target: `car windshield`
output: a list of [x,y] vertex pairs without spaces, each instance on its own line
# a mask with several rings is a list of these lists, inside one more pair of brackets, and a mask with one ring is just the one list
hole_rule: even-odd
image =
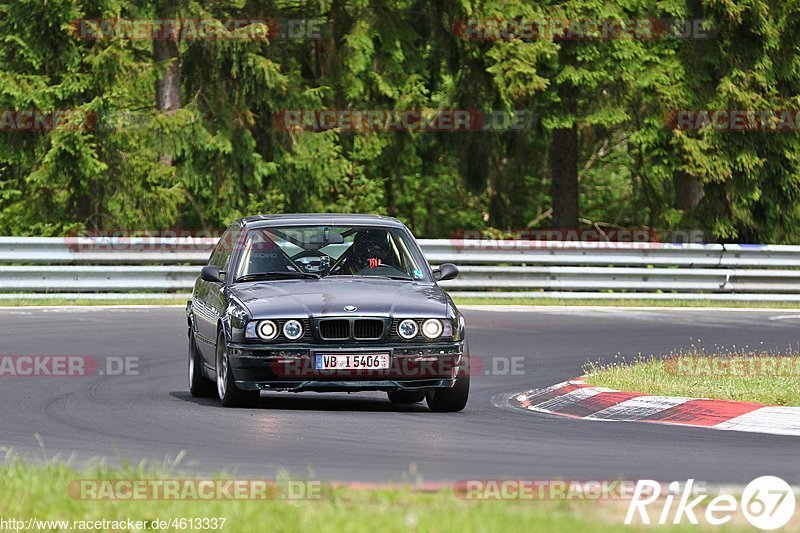
[[249,230],[244,240],[242,253],[236,271],[236,281],[252,281],[262,279],[295,279],[340,276],[367,276],[412,281],[429,280],[425,261],[412,236],[402,229],[373,226],[316,226],[265,227]]

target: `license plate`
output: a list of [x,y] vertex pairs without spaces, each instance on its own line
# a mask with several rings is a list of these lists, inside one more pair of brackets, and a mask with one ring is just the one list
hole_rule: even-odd
[[389,354],[384,353],[382,354],[316,354],[315,368],[318,370],[373,370],[388,369],[390,366],[390,358]]

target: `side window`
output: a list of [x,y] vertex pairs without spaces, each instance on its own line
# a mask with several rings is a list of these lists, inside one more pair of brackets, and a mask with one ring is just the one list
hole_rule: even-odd
[[223,234],[209,260],[209,264],[217,267],[221,270],[226,270],[228,265],[229,260],[240,232],[238,226],[231,225]]
[[223,233],[218,242],[208,261],[208,265],[215,266],[219,267],[219,260],[223,253],[224,244],[226,239],[226,236],[230,233],[230,228]]

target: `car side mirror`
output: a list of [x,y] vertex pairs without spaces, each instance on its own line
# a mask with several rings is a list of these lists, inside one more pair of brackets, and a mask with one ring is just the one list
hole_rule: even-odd
[[451,263],[445,263],[440,265],[438,269],[434,270],[434,276],[437,281],[442,281],[449,280],[457,278],[459,271],[457,266]]
[[222,283],[221,274],[222,274],[219,268],[215,266],[211,265],[205,265],[201,271],[200,276],[203,281],[218,283]]

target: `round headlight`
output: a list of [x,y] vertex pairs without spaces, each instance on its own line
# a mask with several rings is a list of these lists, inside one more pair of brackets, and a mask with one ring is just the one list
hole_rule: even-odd
[[428,319],[423,323],[422,330],[423,334],[428,338],[433,339],[438,337],[442,334],[443,330],[443,326],[441,321],[437,319]]
[[418,327],[415,321],[408,319],[401,321],[398,327],[398,333],[402,338],[407,339],[412,339],[417,335],[418,331]]
[[274,339],[277,335],[278,329],[276,325],[273,321],[269,320],[265,320],[258,323],[256,330],[259,337],[264,340],[270,340]]
[[300,338],[303,334],[303,328],[300,322],[296,320],[289,320],[284,324],[283,329],[283,333],[286,338],[290,340],[295,340]]

